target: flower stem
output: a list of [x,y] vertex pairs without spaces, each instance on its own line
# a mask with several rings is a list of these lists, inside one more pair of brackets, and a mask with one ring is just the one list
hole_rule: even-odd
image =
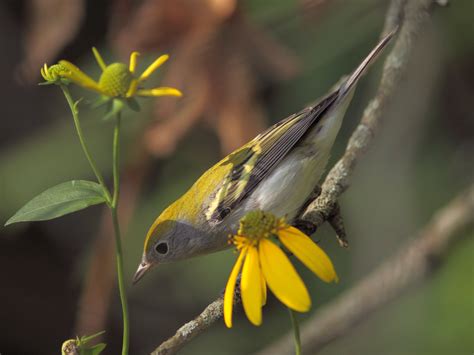
[[112,202],[110,207],[111,211],[115,235],[116,255],[116,261],[118,285],[122,309],[123,323],[122,355],[127,355],[129,346],[129,320],[127,299],[124,281],[123,262],[123,258],[120,227],[118,219],[118,207],[120,192],[119,158],[120,150],[120,132],[121,120],[120,113],[118,113],[116,118],[113,139],[113,178],[114,188]]
[[122,309],[123,323],[122,355],[128,355],[129,343],[129,320],[127,299],[124,281],[123,262],[123,257],[120,228],[118,218],[118,207],[120,192],[119,158],[120,150],[120,137],[121,117],[119,112],[116,117],[113,138],[113,194],[112,198],[110,192],[87,147],[80,123],[77,107],[77,103],[74,102],[67,86],[60,85],[71,111],[78,137],[84,153],[96,177],[98,182],[102,187],[109,207],[111,211],[113,225],[114,229],[116,250],[116,261],[118,285]]
[[300,337],[299,324],[295,313],[292,309],[288,308],[292,325],[294,334],[294,335],[295,355],[301,355],[301,344]]
[[121,120],[121,116],[120,112],[118,112],[116,118],[113,139],[113,185],[114,189],[112,201],[112,208],[117,209],[118,203],[120,192],[120,175],[119,166],[120,144],[120,136]]
[[104,191],[105,196],[108,204],[112,203],[110,193],[105,183],[102,175],[98,169],[86,145],[83,133],[80,122],[79,117],[77,106],[72,97],[67,86],[65,85],[60,85],[60,86],[67,101],[72,114],[76,130],[82,149],[97,180],[101,186]]

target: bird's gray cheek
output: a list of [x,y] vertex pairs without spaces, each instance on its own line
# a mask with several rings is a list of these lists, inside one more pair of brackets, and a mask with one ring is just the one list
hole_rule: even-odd
[[190,253],[191,250],[190,239],[185,236],[181,235],[175,237],[172,242],[168,258],[170,259],[177,260],[186,258]]
[[210,245],[214,241],[207,234],[191,225],[180,223],[178,227],[174,236],[173,245],[173,257],[175,260],[179,259],[183,259],[191,257],[205,253],[210,249]]

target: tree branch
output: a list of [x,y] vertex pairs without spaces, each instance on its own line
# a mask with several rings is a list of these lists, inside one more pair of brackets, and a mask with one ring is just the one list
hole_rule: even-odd
[[[315,353],[332,341],[350,331],[357,324],[367,320],[369,315],[386,305],[405,291],[411,286],[430,276],[443,262],[442,258],[462,235],[460,231],[474,222],[474,183],[468,190],[462,193],[434,216],[431,222],[419,233],[417,238],[409,242],[398,252],[355,286],[321,309],[314,316],[304,323],[301,333],[303,350],[308,353]],[[293,350],[292,334],[288,334],[259,353],[259,355],[273,355],[290,354]]]
[[384,111],[403,77],[417,36],[429,15],[429,10],[432,4],[432,0],[418,0],[414,1],[394,0],[389,7],[385,23],[384,33],[389,32],[401,19],[402,23],[395,46],[385,61],[381,82],[376,95],[369,103],[364,112],[360,123],[351,136],[343,156],[330,171],[321,187],[321,193],[307,208],[302,215],[301,219],[319,226],[329,219],[333,213],[338,197],[349,187],[353,171],[358,161],[368,149],[381,123]]
[[[402,24],[397,40],[391,52],[385,62],[381,82],[375,97],[371,101],[365,110],[360,123],[350,138],[345,154],[331,170],[322,185],[322,192],[307,208],[302,215],[301,219],[318,226],[334,216],[337,199],[349,186],[352,172],[359,158],[363,155],[370,145],[380,123],[383,112],[402,78],[416,38],[429,13],[433,0],[393,0],[387,12],[385,24],[384,33],[388,32],[398,25]],[[182,326],[173,336],[164,342],[151,353],[154,355],[175,354],[179,349],[196,336],[204,331],[213,323],[222,317],[223,301],[221,297],[208,306],[198,317]]]
[[222,317],[223,303],[223,298],[222,296],[207,306],[202,313],[193,320],[185,324],[180,328],[177,331],[174,335],[164,342],[151,353],[153,355],[167,355],[174,354],[188,342],[192,340],[192,339],[206,330],[216,321]]

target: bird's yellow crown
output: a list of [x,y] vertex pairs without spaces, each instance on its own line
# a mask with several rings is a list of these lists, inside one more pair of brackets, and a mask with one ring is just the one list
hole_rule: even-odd
[[155,241],[168,232],[173,225],[169,223],[165,224],[164,221],[179,221],[195,225],[199,224],[200,218],[205,218],[203,215],[203,205],[208,204],[212,194],[218,187],[232,168],[232,165],[226,163],[233,154],[223,159],[203,174],[192,186],[188,191],[172,204],[163,211],[154,222],[147,233],[144,245],[144,252],[146,252]]

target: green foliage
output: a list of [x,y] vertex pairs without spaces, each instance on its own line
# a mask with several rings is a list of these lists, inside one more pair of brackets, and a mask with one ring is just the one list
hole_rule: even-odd
[[106,345],[105,343],[101,343],[89,348],[84,348],[80,349],[80,355],[98,355],[105,349]]
[[82,336],[81,338],[77,337],[76,339],[70,339],[64,342],[61,350],[63,355],[70,355],[74,354],[83,355],[98,355],[105,349],[106,345],[105,343],[100,343],[93,346],[87,346],[87,343],[94,338],[106,332],[104,331],[88,336]]
[[73,181],[62,183],[45,191],[34,198],[25,205],[12,217],[4,225],[8,225],[19,222],[47,220],[56,218],[74,212],[84,209],[90,206],[106,202],[105,194],[101,186],[94,182],[82,180],[73,180]]

